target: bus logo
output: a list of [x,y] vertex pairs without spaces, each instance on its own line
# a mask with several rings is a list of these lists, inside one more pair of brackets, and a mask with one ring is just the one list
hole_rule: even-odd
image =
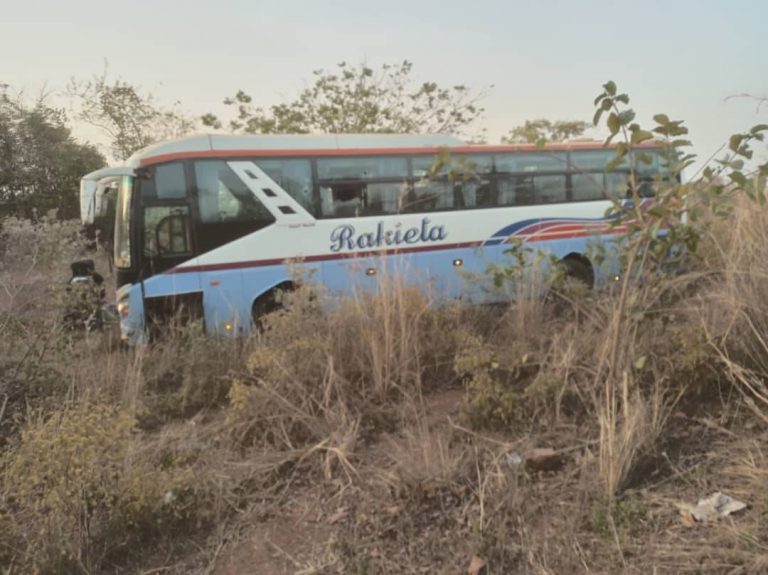
[[431,219],[424,217],[418,227],[403,228],[401,223],[396,223],[392,229],[385,229],[385,223],[381,220],[377,225],[376,230],[372,232],[358,232],[353,224],[341,224],[331,232],[330,238],[331,242],[330,250],[336,254],[347,250],[364,249],[373,249],[406,244],[416,244],[428,242],[435,242],[443,240],[447,237],[447,233],[443,225],[431,225]]

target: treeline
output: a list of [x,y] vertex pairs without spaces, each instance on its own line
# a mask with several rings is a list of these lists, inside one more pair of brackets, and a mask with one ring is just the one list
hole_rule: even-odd
[[105,165],[106,159],[93,145],[80,143],[74,139],[63,112],[48,105],[43,97],[29,106],[19,98],[12,98],[5,87],[0,93],[0,216],[11,214],[33,218],[54,209],[61,219],[77,218],[79,180],[83,175]]

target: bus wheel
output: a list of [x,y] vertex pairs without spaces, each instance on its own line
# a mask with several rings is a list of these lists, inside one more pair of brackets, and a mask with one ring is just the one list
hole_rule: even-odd
[[589,260],[578,255],[572,255],[565,258],[560,261],[562,275],[559,280],[548,287],[545,298],[545,304],[555,316],[563,316],[575,311],[573,295],[591,290],[594,284],[594,272]]
[[264,320],[267,315],[283,309],[282,297],[285,292],[293,291],[294,287],[292,283],[286,282],[275,287],[270,290],[256,299],[252,306],[252,318],[253,324],[258,331],[263,332],[266,326]]
[[589,260],[581,256],[576,255],[568,256],[560,261],[564,271],[565,279],[571,281],[580,283],[590,289],[594,288],[594,271]]

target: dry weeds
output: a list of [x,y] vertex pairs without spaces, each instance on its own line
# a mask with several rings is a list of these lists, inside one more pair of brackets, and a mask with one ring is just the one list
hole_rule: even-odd
[[[3,282],[12,297],[29,296],[22,305],[3,300],[0,388],[0,561],[7,572],[90,573],[234,573],[253,563],[276,573],[452,573],[466,570],[474,555],[486,560],[488,573],[761,573],[768,564],[765,431],[768,420],[767,212],[751,205],[738,208],[732,223],[709,238],[708,268],[653,282],[626,283],[604,292],[567,291],[556,299],[524,298],[502,310],[433,305],[428,296],[394,277],[381,276],[381,291],[323,308],[320,295],[303,288],[290,295],[285,309],[268,317],[262,334],[237,342],[207,338],[193,325],[146,349],[116,351],[107,336],[62,331],[45,268],[72,255],[25,240],[28,253],[48,253],[47,260],[4,255]],[[718,489],[749,503],[746,512],[709,525],[686,525],[677,513],[676,503],[691,502]],[[553,448],[558,464],[538,467],[525,461],[534,448]],[[521,288],[540,293],[536,278]]]

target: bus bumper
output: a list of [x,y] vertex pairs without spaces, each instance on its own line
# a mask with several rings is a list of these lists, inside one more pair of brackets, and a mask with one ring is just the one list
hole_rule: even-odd
[[148,344],[148,336],[144,319],[143,299],[141,296],[141,290],[139,284],[129,284],[121,287],[116,291],[117,301],[117,308],[120,319],[120,324],[121,340],[132,346]]

